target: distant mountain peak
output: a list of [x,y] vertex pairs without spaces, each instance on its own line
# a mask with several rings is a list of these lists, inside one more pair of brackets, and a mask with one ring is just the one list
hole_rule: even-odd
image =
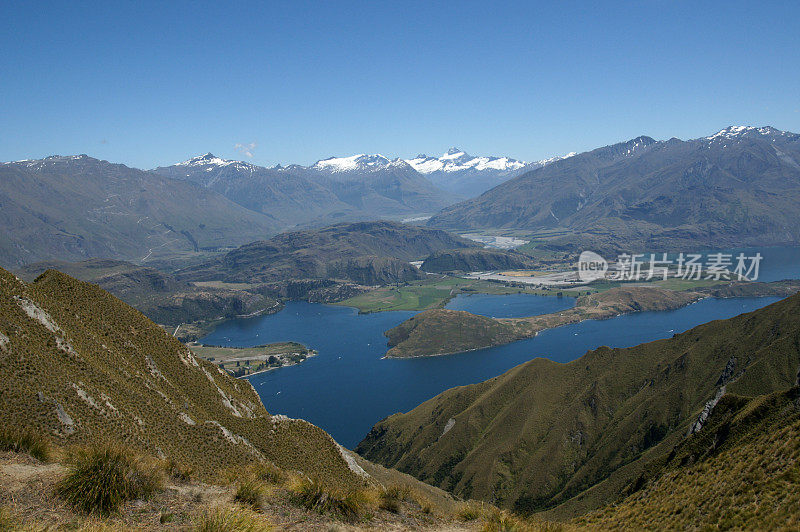
[[378,170],[402,161],[398,159],[391,160],[380,154],[358,154],[347,157],[331,157],[327,159],[321,160],[314,164],[312,168],[319,170],[333,172],[347,172],[361,170]]
[[208,151],[206,154],[194,157],[186,161],[174,164],[177,166],[207,166],[209,170],[213,167],[225,167],[233,165],[238,168],[251,167],[252,165],[241,161],[231,160],[226,160],[219,157]]
[[786,135],[791,134],[785,131],[782,131],[770,126],[759,127],[738,125],[738,126],[731,125],[706,138],[708,140],[734,139],[738,138],[749,137],[756,135],[766,136],[771,135]]
[[442,172],[476,171],[478,172],[487,171],[492,173],[513,171],[523,167],[527,163],[506,157],[487,156],[475,157],[456,147],[451,147],[440,157],[430,157],[424,154],[420,154],[416,157],[405,161],[421,174],[428,174]]

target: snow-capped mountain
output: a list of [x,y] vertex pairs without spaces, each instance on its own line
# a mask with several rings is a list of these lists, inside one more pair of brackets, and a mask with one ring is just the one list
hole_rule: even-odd
[[737,140],[756,138],[770,137],[774,140],[781,137],[797,137],[797,134],[786,131],[779,130],[770,126],[759,127],[749,126],[729,126],[712,135],[703,139],[714,142]]
[[555,157],[550,159],[528,163],[508,157],[490,156],[473,156],[458,148],[453,147],[439,157],[432,157],[422,154],[405,161],[419,172],[425,175],[436,185],[443,189],[463,197],[475,197],[505,181],[528,171],[538,168],[555,161],[574,155],[574,152],[562,157]]
[[426,178],[401,159],[391,160],[380,155],[358,155],[321,160],[311,166],[293,165],[267,168],[240,161],[227,160],[208,153],[171,166],[156,168],[153,172],[176,179],[191,181],[220,193],[239,204],[272,217],[287,227],[324,224],[333,221],[356,220],[415,215],[430,215],[461,198],[455,198],[436,187]]
[[361,171],[379,171],[392,166],[403,166],[404,162],[400,159],[391,160],[379,154],[368,155],[364,154],[359,154],[348,157],[333,157],[319,161],[310,168],[317,170],[330,172],[333,173]]
[[479,172],[487,171],[492,172],[512,172],[524,167],[526,163],[506,157],[475,157],[468,154],[459,148],[453,147],[441,156],[437,158],[421,154],[413,159],[406,160],[414,169],[423,174],[432,174],[438,172],[445,172],[450,173],[471,170]]

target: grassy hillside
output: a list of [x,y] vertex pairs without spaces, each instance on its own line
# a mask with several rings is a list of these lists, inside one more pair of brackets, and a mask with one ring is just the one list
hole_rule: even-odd
[[726,395],[714,409],[706,428],[675,447],[664,464],[638,479],[632,488],[636,491],[618,503],[590,513],[576,520],[576,524],[609,530],[639,530],[650,528],[657,522],[662,529],[680,530],[712,528],[756,530],[800,529],[800,389],[794,387],[789,390],[750,399]]
[[535,359],[482,383],[451,389],[404,414],[396,414],[378,423],[356,449],[365,458],[396,468],[461,496],[483,499],[526,513],[551,509],[551,517],[575,516],[613,501],[619,493],[683,439],[692,428],[704,424],[703,408],[711,409],[717,397],[729,393],[750,396],[786,389],[797,382],[800,363],[800,295],[796,295],[751,313],[702,325],[672,338],[625,349],[601,347],[568,364],[559,364],[546,359]]
[[307,422],[269,416],[249,382],[234,380],[214,365],[198,359],[187,347],[169,336],[144,316],[96,286],[78,281],[56,271],[49,271],[30,284],[25,284],[4,270],[0,272],[0,393],[3,403],[0,420],[4,426],[29,426],[62,445],[113,438],[155,456],[164,456],[206,475],[213,475],[219,468],[269,459],[280,466],[320,475],[332,483],[360,483],[361,477],[353,472],[330,436]]

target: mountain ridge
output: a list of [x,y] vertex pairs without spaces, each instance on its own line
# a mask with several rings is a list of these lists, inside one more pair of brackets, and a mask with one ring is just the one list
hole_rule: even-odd
[[686,141],[675,139],[660,141],[644,136],[582,153],[553,163],[511,179],[478,197],[444,209],[427,222],[431,226],[451,230],[476,230],[492,228],[523,229],[535,232],[563,232],[566,236],[544,239],[542,244],[553,249],[572,251],[595,248],[619,252],[623,245],[652,251],[681,248],[730,247],[749,245],[780,245],[800,242],[798,213],[800,209],[800,135],[767,127],[732,126],[710,136]]

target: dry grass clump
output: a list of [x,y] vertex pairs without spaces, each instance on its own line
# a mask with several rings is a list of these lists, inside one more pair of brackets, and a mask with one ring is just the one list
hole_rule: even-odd
[[11,512],[11,511],[4,507],[0,507],[0,531],[9,531],[16,530],[19,524]]
[[357,521],[368,517],[371,504],[369,494],[362,490],[351,490],[344,492],[328,488],[316,479],[297,478],[288,487],[289,491],[300,505],[309,510],[313,510],[324,515],[331,515],[349,521]]
[[2,427],[0,430],[0,450],[21,453],[27,453],[38,460],[43,461],[48,461],[52,454],[49,442],[40,434],[28,428],[22,428]]
[[266,496],[266,490],[263,484],[256,478],[251,478],[244,481],[238,485],[234,500],[243,504],[256,510],[263,509],[264,505],[264,500]]
[[380,492],[378,499],[378,507],[393,513],[399,513],[402,502],[409,500],[411,496],[411,488],[407,485],[394,485]]
[[233,467],[224,469],[219,472],[219,478],[220,482],[226,485],[233,484],[249,480],[257,480],[268,485],[281,485],[289,480],[289,475],[282,469],[267,461],[251,463],[243,467]]
[[266,521],[253,512],[243,508],[235,508],[219,506],[206,509],[196,516],[194,530],[197,532],[261,532],[268,531],[273,529]]
[[163,471],[156,462],[142,457],[130,449],[117,444],[103,444],[74,451],[70,471],[58,484],[57,491],[74,508],[85,513],[105,516],[117,511],[124,502],[148,496],[162,489],[164,484]]
[[456,512],[456,517],[462,521],[473,521],[482,517],[483,517],[485,510],[485,503],[474,501],[469,501],[460,505]]
[[171,457],[165,460],[162,467],[172,480],[178,482],[188,482],[194,478],[196,474],[195,468],[177,461]]

